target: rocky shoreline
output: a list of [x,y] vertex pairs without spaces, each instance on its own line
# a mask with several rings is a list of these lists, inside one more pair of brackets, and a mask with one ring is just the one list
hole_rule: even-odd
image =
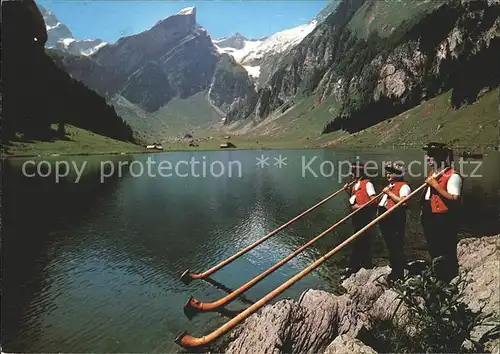
[[[373,320],[391,320],[395,325],[404,326],[406,313],[404,307],[398,307],[397,293],[385,286],[385,275],[391,271],[387,266],[367,270],[363,269],[341,283],[346,293],[339,296],[324,291],[310,290],[303,293],[298,301],[286,299],[265,307],[232,332],[223,347],[226,353],[295,353],[301,352],[348,353],[377,353],[362,340],[372,330]],[[498,325],[500,314],[500,234],[498,235],[464,239],[458,243],[458,255],[461,274],[469,281],[462,300],[473,312],[481,309],[484,314],[492,314],[493,322]],[[485,349],[490,352],[500,353],[500,338],[486,342]],[[479,340],[488,329],[477,325],[473,331],[474,340]]]

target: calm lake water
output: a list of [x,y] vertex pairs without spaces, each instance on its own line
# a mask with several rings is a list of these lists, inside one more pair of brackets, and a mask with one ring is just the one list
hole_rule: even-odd
[[[320,167],[322,161],[354,160],[359,154],[361,160],[424,160],[421,151],[262,150],[245,151],[186,152],[131,156],[66,158],[79,167],[86,160],[85,171],[77,184],[74,173],[56,183],[54,173],[45,178],[29,178],[22,175],[21,168],[26,159],[3,161],[3,223],[2,258],[3,263],[2,330],[4,352],[174,352],[183,350],[172,342],[177,334],[185,329],[197,336],[204,335],[228,320],[219,313],[201,314],[190,320],[183,314],[183,307],[190,294],[201,300],[214,300],[226,295],[223,291],[199,279],[186,286],[179,278],[184,269],[205,270],[266,234],[341,187],[346,180],[339,181],[336,176],[322,177]],[[341,194],[230,265],[215,273],[214,279],[228,288],[235,288],[255,276],[334,223],[347,213],[347,195]],[[464,205],[462,219],[462,235],[484,235],[496,233],[500,228],[498,223],[500,154],[488,154],[477,172],[484,177],[466,179],[464,186]],[[352,234],[348,221],[308,250],[264,280],[245,294],[247,300],[255,301]],[[275,299],[296,298],[308,288],[336,291],[339,283],[339,270],[345,267],[349,253],[348,248]],[[418,201],[411,202],[407,232],[406,253],[410,259],[427,257],[418,218]],[[140,161],[145,167],[148,157],[157,165],[162,161],[170,162],[172,177],[161,177],[153,166],[154,177],[146,174],[138,178]],[[378,264],[386,264],[386,250],[378,234],[375,240],[375,257]],[[116,173],[101,183],[101,163],[108,159]],[[199,162],[193,175],[186,164],[178,164],[180,176],[175,173],[176,163],[193,159]],[[131,174],[126,167],[120,178],[117,172],[119,161],[126,163],[136,162]],[[319,176],[314,177],[308,170],[302,177],[302,159],[308,162],[315,158],[310,168]],[[237,310],[249,305],[238,299],[229,305],[228,309]],[[226,173],[218,178],[211,176],[209,165],[215,160],[214,173],[219,175],[223,165]],[[258,167],[256,157],[268,157],[269,166]],[[279,155],[288,158],[282,168],[274,165]],[[413,188],[418,187],[424,178],[409,179]],[[383,187],[383,178],[374,180],[378,191]],[[323,165],[324,176],[330,174],[329,165]],[[51,160],[53,169],[61,158]],[[476,167],[471,164],[464,171],[469,172]],[[203,178],[203,161],[208,165]],[[232,177],[228,172],[232,161]],[[45,174],[47,166],[39,170]]]

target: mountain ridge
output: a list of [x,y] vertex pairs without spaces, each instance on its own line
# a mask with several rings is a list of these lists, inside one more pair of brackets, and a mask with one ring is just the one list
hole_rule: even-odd
[[317,21],[312,20],[307,23],[299,26],[283,30],[258,40],[249,40],[238,32],[234,35],[224,40],[214,40],[213,42],[219,53],[231,55],[236,61],[244,67],[247,71],[257,82],[261,82],[260,74],[264,71],[261,67],[273,62],[275,58],[298,44],[316,27]]
[[93,54],[101,48],[108,44],[100,39],[91,39],[79,40],[75,38],[69,28],[57,18],[55,14],[41,5],[37,4],[37,6],[41,13],[45,23],[48,36],[46,44],[46,48],[51,49],[55,49],[72,54],[89,56]]
[[[105,97],[116,106],[125,100],[143,110],[127,109],[135,115],[130,121],[140,122],[139,116],[150,117],[147,113],[168,112],[165,108],[174,98],[178,102],[197,95],[191,102],[201,103],[202,97],[221,114],[225,127],[258,125],[295,111],[297,104],[308,102],[310,110],[329,112],[312,122],[319,134],[340,131],[354,133],[400,113],[447,90],[452,90],[452,109],[472,103],[480,90],[498,86],[499,74],[494,62],[499,59],[498,40],[500,28],[499,2],[491,0],[484,3],[451,0],[382,2],[373,0],[331,0],[318,16],[308,24],[283,31],[261,40],[250,40],[239,32],[230,37],[212,40],[207,31],[196,22],[196,8],[180,11],[182,19],[174,20],[179,13],[157,22],[151,29],[132,36],[124,37],[100,50],[86,62],[81,58],[58,58],[71,75]],[[258,50],[262,43],[274,41],[278,46],[264,45],[265,50]],[[84,67],[92,68],[93,75],[87,76]],[[284,45],[277,39],[284,31]],[[300,115],[292,121],[299,126]],[[165,39],[168,33],[177,33],[169,39]],[[468,80],[459,79],[462,72]]]
[[[127,113],[124,117],[138,130],[142,131],[145,135],[156,133],[163,123],[153,118],[174,99],[185,99],[206,91],[206,100],[225,114],[231,114],[231,110],[254,97],[256,93],[254,86],[246,71],[235,60],[228,60],[217,51],[208,32],[196,22],[196,7],[183,9],[178,13],[161,20],[149,29],[134,35],[120,38],[116,43],[107,45],[91,56],[87,57],[65,55],[52,52],[55,61],[76,79],[81,81],[107,99],[118,111]],[[141,124],[141,117],[151,117],[152,124]],[[137,109],[131,109],[130,104],[136,105]],[[123,108],[118,106],[125,104]]]
[[[496,87],[500,82],[498,68],[499,57],[500,3],[442,1],[426,2],[408,1],[399,3],[368,0],[343,0],[327,18],[284,58],[260,90],[257,102],[246,119],[258,124],[293,107],[298,97],[316,97],[310,109],[328,104],[332,119],[324,125],[323,134],[338,130],[355,132],[398,114],[448,89],[453,88],[453,107],[474,102],[474,97],[482,87]],[[467,79],[459,79],[464,72]]]

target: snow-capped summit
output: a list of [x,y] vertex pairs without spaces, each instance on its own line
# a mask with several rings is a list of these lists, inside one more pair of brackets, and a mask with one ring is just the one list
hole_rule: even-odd
[[176,14],[179,15],[195,15],[196,13],[196,8],[194,7],[188,7],[181,10]]
[[231,37],[212,41],[220,53],[225,53],[231,55],[238,62],[246,68],[250,76],[258,77],[260,73],[260,67],[259,62],[264,56],[278,54],[287,50],[300,43],[309,33],[313,31],[317,24],[317,20],[313,20],[308,23],[297,27],[278,32],[266,38],[259,40],[249,40],[238,33]]
[[99,39],[91,40],[78,40],[74,38],[72,33],[66,25],[59,21],[55,14],[39,4],[38,6],[46,24],[47,40],[45,47],[55,49],[73,54],[84,55],[88,56],[93,54],[99,49],[107,44],[107,43]]

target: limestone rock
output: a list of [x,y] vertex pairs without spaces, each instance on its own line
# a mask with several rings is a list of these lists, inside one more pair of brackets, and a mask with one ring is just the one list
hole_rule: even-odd
[[[391,270],[387,266],[368,270],[362,269],[345,280],[341,285],[347,292],[342,295],[334,295],[323,291],[309,290],[302,294],[298,301],[285,300],[264,308],[259,312],[251,317],[234,331],[226,352],[235,353],[273,353],[296,352],[359,353],[374,353],[373,349],[355,339],[363,328],[370,330],[371,319],[388,319],[392,317],[398,305],[397,294],[393,291],[384,287],[385,277]],[[484,312],[494,314],[497,322],[499,317],[500,261],[499,247],[500,235],[496,236],[462,240],[458,246],[458,254],[461,273],[469,277],[471,284],[467,287],[464,302],[474,310],[482,308]],[[405,326],[406,310],[402,305],[393,317],[396,325]],[[499,341],[488,343],[486,349],[493,350],[499,347]],[[476,339],[480,338],[488,328],[476,328]],[[414,329],[405,327],[410,334]]]
[[327,354],[342,354],[346,353],[359,354],[376,354],[377,352],[370,347],[366,345],[358,339],[352,338],[346,335],[338,335],[335,339],[327,348],[324,353]]
[[[465,291],[465,295],[463,300],[472,310],[477,311],[481,310],[483,314],[492,315],[491,322],[498,322],[500,318],[500,276],[499,272],[500,266],[500,235],[495,235],[497,236],[465,239],[459,242],[457,251],[459,260],[460,270],[470,282]],[[492,328],[493,324],[476,327],[473,332],[474,339],[478,340],[483,337],[486,332]],[[487,344],[486,348],[492,351],[500,346],[500,340],[495,341]]]
[[230,343],[227,349],[227,353],[253,353],[257,351],[261,353],[302,352],[316,352],[323,351],[339,333],[344,333],[354,337],[363,325],[363,317],[359,316],[348,297],[344,296],[336,296],[323,291],[309,290],[303,294],[298,302],[287,300],[282,301],[272,306],[267,307],[247,320],[238,333],[234,334],[237,339]]
[[465,274],[466,278],[471,281],[465,291],[466,295],[464,300],[472,309],[476,311],[482,308],[484,313],[493,313],[500,316],[500,279],[499,275],[500,263],[500,235],[490,237],[474,238],[461,240],[458,245],[458,254],[460,269],[461,273]]

